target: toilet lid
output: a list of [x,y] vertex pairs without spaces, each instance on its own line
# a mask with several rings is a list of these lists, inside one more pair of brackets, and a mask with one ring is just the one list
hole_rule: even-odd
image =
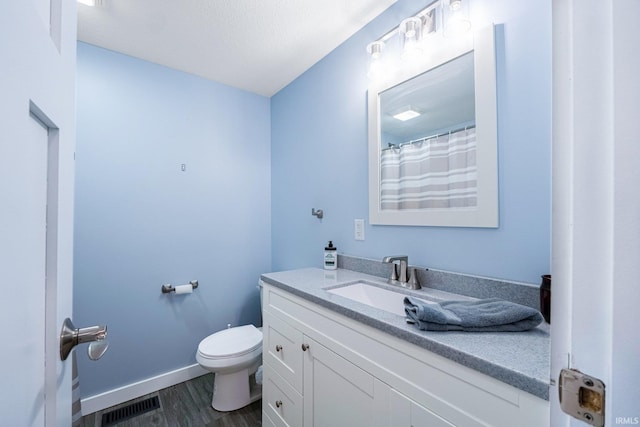
[[246,354],[253,351],[262,344],[262,333],[253,324],[226,329],[213,334],[202,340],[198,347],[198,351],[203,357],[211,359],[238,356]]

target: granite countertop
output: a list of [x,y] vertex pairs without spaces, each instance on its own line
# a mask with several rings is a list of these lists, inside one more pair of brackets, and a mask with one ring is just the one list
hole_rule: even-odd
[[319,305],[405,340],[425,349],[480,372],[546,400],[549,398],[550,358],[550,344],[549,325],[544,322],[536,328],[525,332],[438,332],[422,331],[405,321],[404,317],[351,300],[331,293],[326,290],[357,281],[363,280],[375,285],[436,301],[468,299],[467,297],[438,290],[426,288],[416,291],[411,291],[387,284],[379,277],[344,269],[328,270],[310,268],[264,274],[260,277],[263,281]]

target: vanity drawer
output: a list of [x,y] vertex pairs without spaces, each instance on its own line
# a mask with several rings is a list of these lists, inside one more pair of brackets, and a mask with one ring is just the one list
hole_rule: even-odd
[[302,395],[295,390],[289,383],[277,374],[271,366],[266,365],[264,370],[262,403],[263,413],[263,425],[274,425],[280,427],[297,427],[302,426],[303,418],[303,404]]
[[302,366],[303,368],[302,332],[294,328],[284,321],[275,316],[265,312],[263,326],[263,359],[271,367],[298,392],[302,393],[303,379]]

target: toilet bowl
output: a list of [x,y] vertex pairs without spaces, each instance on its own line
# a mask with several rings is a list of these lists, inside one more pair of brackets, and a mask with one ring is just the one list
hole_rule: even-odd
[[250,375],[254,373],[261,364],[262,357],[262,334],[261,330],[252,325],[244,325],[223,330],[210,335],[201,341],[197,349],[196,360],[201,366],[215,375],[212,402],[212,407],[219,411],[230,411],[239,409],[262,397],[260,387],[254,387],[252,392],[250,385]]

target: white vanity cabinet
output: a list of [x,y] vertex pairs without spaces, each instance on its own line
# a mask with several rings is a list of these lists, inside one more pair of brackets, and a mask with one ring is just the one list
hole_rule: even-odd
[[549,402],[469,368],[465,367],[410,343],[266,283],[263,288],[263,426],[319,427],[348,426],[352,427],[503,426],[543,427],[549,425]]
[[384,426],[380,423],[376,424],[378,408],[386,402],[386,385],[377,380],[373,376],[275,316],[266,313],[263,326],[264,341],[263,362],[263,411],[268,418],[262,424],[278,426],[337,426],[341,425],[360,426]]

